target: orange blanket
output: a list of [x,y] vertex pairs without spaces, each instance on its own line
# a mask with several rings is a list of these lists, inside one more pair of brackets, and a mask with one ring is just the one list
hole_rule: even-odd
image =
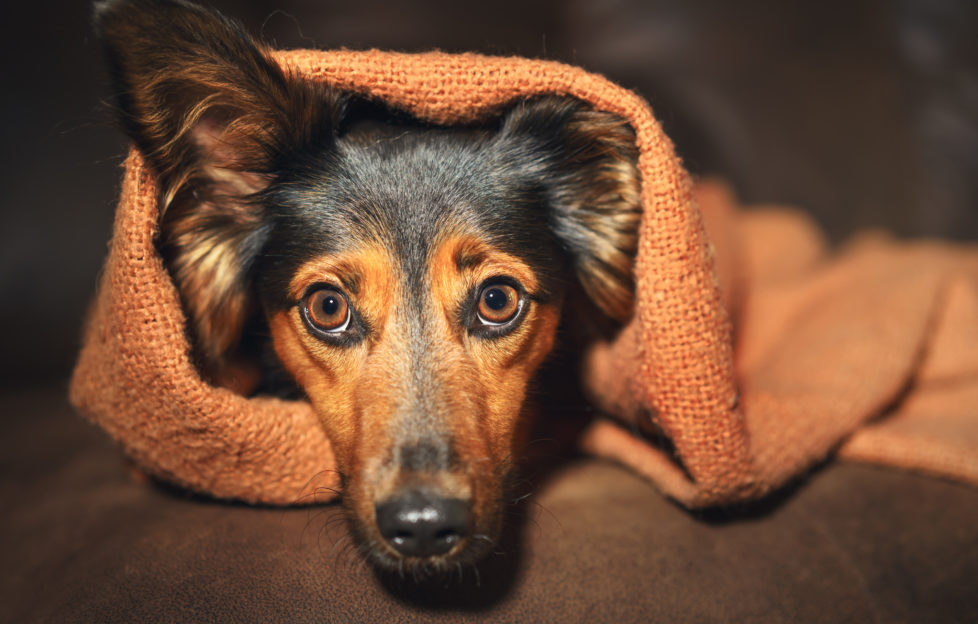
[[[862,239],[829,259],[816,230],[798,214],[772,211],[738,213],[722,185],[703,185],[695,192],[670,143],[643,99],[599,77],[558,63],[471,55],[296,51],[280,53],[280,62],[345,89],[372,95],[438,123],[466,122],[492,114],[516,98],[541,93],[569,94],[627,119],[637,133],[645,203],[637,265],[637,310],[632,321],[612,344],[596,345],[588,355],[584,382],[599,407],[626,425],[597,420],[582,439],[588,451],[619,460],[652,479],[666,494],[693,508],[759,497],[832,454],[904,466],[978,483],[978,250],[935,244],[897,244],[878,237]],[[155,184],[136,152],[128,160],[112,243],[71,386],[72,403],[122,443],[129,455],[149,473],[214,496],[272,503],[293,503],[338,486],[330,445],[308,404],[261,397],[249,399],[203,383],[192,363],[178,296],[154,247],[158,216]],[[657,445],[630,432],[644,430],[664,435],[670,443]]]

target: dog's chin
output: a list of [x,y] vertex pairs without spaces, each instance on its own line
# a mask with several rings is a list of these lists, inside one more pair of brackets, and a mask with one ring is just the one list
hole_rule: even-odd
[[447,576],[457,576],[460,570],[473,566],[485,557],[492,547],[494,540],[478,540],[469,538],[456,549],[445,555],[424,558],[403,556],[384,548],[370,548],[367,552],[367,559],[377,571],[383,574],[393,574],[418,581]]

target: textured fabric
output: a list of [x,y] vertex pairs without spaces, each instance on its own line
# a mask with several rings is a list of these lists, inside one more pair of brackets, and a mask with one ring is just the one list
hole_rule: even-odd
[[708,514],[687,514],[653,492],[647,482],[606,462],[591,460],[560,465],[546,478],[531,474],[539,489],[521,513],[508,513],[511,533],[475,573],[420,586],[410,581],[382,583],[350,547],[342,510],[337,506],[277,509],[218,503],[132,482],[105,436],[73,415],[57,388],[0,397],[0,455],[3,459],[0,487],[5,503],[0,522],[0,622],[336,622],[646,623],[651,622],[848,622],[877,623],[978,622],[978,551],[974,548],[978,489],[925,477],[837,462],[813,475],[803,487],[763,506]]
[[[978,483],[978,249],[942,243],[899,243],[879,234],[866,234],[830,256],[814,224],[799,213],[783,209],[761,209],[739,214],[729,193],[720,183],[701,183],[695,193],[712,237],[723,298],[737,323],[730,339],[736,347],[732,364],[740,391],[738,405],[726,413],[701,412],[703,385],[696,376],[688,380],[685,410],[669,412],[659,406],[645,376],[634,372],[644,361],[655,367],[660,361],[639,333],[624,333],[614,345],[601,345],[593,351],[589,378],[595,397],[605,409],[642,428],[650,424],[660,426],[675,445],[677,461],[609,422],[596,422],[584,444],[590,451],[625,462],[655,480],[666,492],[692,507],[760,496],[826,458],[835,448],[844,457],[905,467]],[[749,454],[746,473],[712,470],[731,445],[712,424],[713,420],[741,418]],[[684,323],[697,324],[696,311],[685,311]],[[644,302],[652,303],[656,291],[646,291]]]
[[[632,320],[612,344],[597,345],[589,355],[584,381],[599,406],[628,425],[597,421],[583,439],[588,451],[619,460],[655,481],[664,492],[693,508],[761,496],[824,458],[862,424],[886,413],[886,419],[860,430],[842,450],[854,457],[903,465],[978,482],[978,429],[975,311],[978,253],[936,245],[900,245],[868,239],[827,260],[817,234],[802,219],[781,213],[738,216],[728,195],[717,185],[701,187],[696,198],[688,176],[646,103],[634,94],[584,70],[550,62],[470,55],[295,51],[280,54],[280,61],[311,77],[378,98],[435,123],[467,122],[491,115],[516,98],[542,93],[572,95],[626,119],[636,131],[644,208],[636,267],[637,307]],[[123,444],[131,456],[149,472],[196,490],[249,501],[292,503],[337,486],[330,447],[307,404],[263,398],[247,399],[203,383],[193,365],[177,295],[152,242],[158,225],[154,181],[135,152],[128,161],[110,255],[89,322],[71,390],[72,402]]]

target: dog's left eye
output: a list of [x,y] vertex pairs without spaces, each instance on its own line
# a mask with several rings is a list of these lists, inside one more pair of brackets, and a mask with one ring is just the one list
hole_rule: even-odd
[[518,314],[522,306],[519,292],[511,285],[503,283],[493,283],[483,287],[479,294],[477,310],[478,319],[482,324],[492,326],[502,326],[512,321]]

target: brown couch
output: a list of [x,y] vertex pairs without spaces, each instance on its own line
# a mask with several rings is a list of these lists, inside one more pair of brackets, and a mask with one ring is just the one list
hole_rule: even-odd
[[101,431],[81,420],[67,404],[62,387],[7,392],[0,399],[0,455],[3,459],[0,612],[2,622],[273,621],[371,622],[434,621],[549,622],[745,621],[778,622],[978,622],[978,529],[978,489],[895,471],[838,463],[826,465],[778,496],[753,506],[692,515],[671,504],[645,482],[619,467],[596,460],[567,457],[538,479],[536,496],[512,511],[510,536],[476,572],[420,586],[409,579],[379,578],[357,558],[348,544],[340,510],[334,506],[293,509],[261,508],[216,502],[133,479],[120,453]]

